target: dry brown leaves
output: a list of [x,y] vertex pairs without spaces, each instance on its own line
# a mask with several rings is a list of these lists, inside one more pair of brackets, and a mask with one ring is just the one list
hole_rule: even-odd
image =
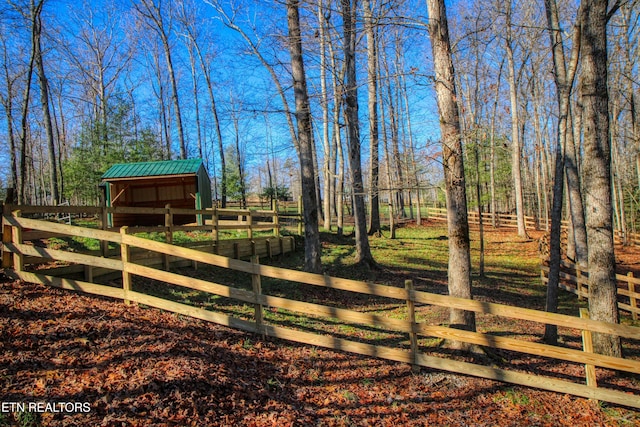
[[[607,408],[587,400],[479,379],[423,369],[415,374],[408,365],[340,353],[273,340],[262,340],[256,336],[157,310],[124,305],[120,302],[35,285],[6,281],[0,285],[0,397],[3,402],[55,401],[62,402],[90,402],[90,413],[42,414],[37,422],[45,426],[93,425],[98,426],[301,426],[310,425],[347,426],[453,425],[458,426],[557,426],[640,425],[640,413],[617,407]],[[16,414],[0,414],[0,425],[15,423]]]

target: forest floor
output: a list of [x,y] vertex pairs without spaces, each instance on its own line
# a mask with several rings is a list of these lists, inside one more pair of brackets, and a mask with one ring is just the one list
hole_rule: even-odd
[[[8,280],[0,271],[0,426],[230,426],[234,425],[255,426],[404,426],[640,426],[640,411],[571,396],[423,368],[416,372],[408,365],[270,339],[154,309],[58,289]],[[395,242],[383,237],[372,239],[373,251],[382,268],[373,274],[350,266],[353,250],[350,239],[324,234],[323,259],[327,273],[403,286],[405,278],[413,279],[418,289],[443,292],[446,282],[446,228],[439,224],[424,227],[407,226]],[[544,287],[540,284],[536,240],[519,240],[512,230],[487,231],[486,278],[473,277],[477,299],[539,309],[544,303]],[[504,363],[556,377],[581,377],[583,366],[531,357],[516,357],[503,353]],[[18,402],[87,403],[80,411],[65,412],[21,413],[8,410],[9,404]],[[599,369],[599,382],[638,394],[640,375],[615,375]],[[541,330],[515,320],[499,325],[480,317],[479,329],[507,328],[510,335],[536,336]],[[640,272],[640,251],[620,248],[616,255],[622,270]],[[577,299],[569,293],[561,299],[561,309],[575,314]],[[276,262],[289,267],[300,264],[300,254]],[[561,332],[566,345],[579,345],[570,331]],[[478,259],[477,232],[472,232],[474,268]],[[628,344],[633,358],[640,358],[640,342]],[[373,309],[363,301],[354,301],[364,310]],[[153,287],[154,283],[136,283],[141,287]]]

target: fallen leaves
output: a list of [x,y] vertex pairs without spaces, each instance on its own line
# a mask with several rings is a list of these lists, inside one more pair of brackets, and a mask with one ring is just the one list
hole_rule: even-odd
[[591,401],[426,369],[414,374],[408,365],[366,358],[273,340],[263,341],[259,337],[153,309],[147,309],[51,288],[15,282],[0,283],[0,394],[3,401],[31,401],[36,400],[88,402],[92,405],[88,414],[44,414],[40,419],[43,426],[87,425],[104,426],[299,426],[304,425],[347,426],[453,425],[494,426],[536,425],[545,426],[639,425],[640,413],[616,407],[615,413]]

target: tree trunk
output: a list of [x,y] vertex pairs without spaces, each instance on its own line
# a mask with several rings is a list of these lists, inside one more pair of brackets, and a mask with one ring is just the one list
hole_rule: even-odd
[[[556,158],[554,179],[550,237],[549,259],[549,280],[547,286],[546,311],[556,313],[558,306],[558,291],[561,256],[561,241],[562,199],[563,201],[565,157],[567,145],[573,143],[573,132],[569,102],[578,60],[580,45],[582,11],[579,8],[576,21],[570,67],[567,73],[563,44],[559,24],[557,6],[554,0],[545,0],[545,5],[550,34],[554,67],[554,73],[557,90],[557,98],[559,109],[559,116],[557,132]],[[557,341],[557,326],[548,324],[545,328],[545,341],[549,344],[555,345]],[[571,219],[580,223],[579,217],[584,218],[583,213],[575,212]],[[569,202],[571,211],[575,211],[574,200],[570,195]],[[575,152],[571,161],[575,167]],[[580,198],[580,188],[574,189]],[[586,241],[585,246],[578,250],[579,254],[586,247]],[[582,208],[581,201],[575,204]],[[567,173],[567,182],[571,174]]]
[[34,6],[32,2],[32,22],[33,28],[35,65],[36,67],[39,81],[41,98],[41,104],[47,140],[48,154],[50,165],[50,177],[51,204],[56,205],[60,202],[57,172],[57,163],[54,137],[49,102],[49,91],[48,82],[45,74],[43,58],[41,47],[42,23],[41,16],[43,0]]
[[195,47],[205,79],[211,103],[211,112],[214,120],[214,124],[218,145],[218,149],[220,157],[221,179],[221,184],[220,199],[222,208],[226,208],[227,200],[227,190],[226,179],[227,181],[226,163],[223,140],[215,95],[214,95],[212,79],[204,57],[198,43],[194,40]]
[[299,15],[299,0],[287,0],[287,19],[289,32],[288,36],[291,61],[296,111],[295,115],[298,127],[299,156],[301,168],[301,177],[305,239],[305,270],[317,273],[321,272],[321,250],[318,227],[318,209],[315,191],[315,164],[313,159],[311,117],[303,59]]
[[370,213],[368,235],[375,235],[380,234],[379,181],[379,148],[377,88],[377,56],[375,30],[374,30],[371,4],[370,0],[364,0],[363,2],[365,35],[367,36],[367,71],[368,105],[370,143]]
[[14,88],[15,78],[12,78],[9,71],[10,67],[6,43],[3,39],[2,47],[3,61],[3,68],[6,87],[6,97],[1,95],[2,101],[2,105],[5,111],[5,116],[7,123],[7,138],[9,143],[10,157],[10,181],[9,186],[12,190],[11,194],[7,194],[7,200],[11,203],[15,203],[14,197],[17,196],[18,176],[17,150],[14,129],[13,104]]
[[333,196],[335,189],[333,184],[334,180],[332,171],[334,167],[335,159],[335,153],[332,149],[329,133],[329,106],[327,82],[327,47],[326,21],[330,15],[325,15],[325,7],[322,0],[318,0],[317,13],[319,32],[320,64],[321,105],[322,111],[322,142],[324,154],[323,167],[323,184],[325,195],[323,202],[323,226],[327,231],[331,231],[331,220]]
[[518,235],[522,237],[528,237],[525,226],[521,163],[521,154],[522,149],[520,139],[517,88],[515,69],[511,23],[511,0],[505,0],[506,10],[506,55],[508,70],[508,76],[510,92],[511,125],[512,133],[512,173],[515,197]]
[[[617,303],[612,218],[611,175],[611,161],[609,136],[607,48],[607,1],[599,0],[587,0],[583,3],[584,13],[582,36],[583,67],[580,84],[583,109],[584,143],[584,154],[583,171],[585,187],[589,189],[586,193],[586,225],[588,241],[589,289],[589,303],[590,317],[595,320],[618,323],[619,319]],[[600,333],[593,334],[594,350],[598,353],[614,356],[621,356],[621,343],[619,337]]]
[[[450,295],[465,298],[472,298],[470,246],[462,146],[462,139],[456,93],[454,73],[446,12],[444,0],[427,0],[429,20],[429,29],[435,73],[435,87],[439,112],[442,143],[442,152],[446,191],[449,241],[448,286]],[[451,309],[450,318],[451,326],[475,331],[475,316],[473,312]],[[456,347],[464,347],[463,343],[456,343]]]
[[358,109],[355,54],[356,42],[356,12],[354,7],[352,8],[351,0],[341,0],[344,37],[343,41],[345,64],[345,86],[344,90],[345,104],[345,113],[348,142],[348,154],[350,167],[354,205],[355,234],[356,246],[356,262],[367,266],[371,268],[375,267],[375,262],[371,253],[367,233],[363,183],[361,161],[361,151]]

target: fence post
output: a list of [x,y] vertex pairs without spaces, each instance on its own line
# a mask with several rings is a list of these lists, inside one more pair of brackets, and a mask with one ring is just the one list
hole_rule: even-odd
[[271,259],[273,258],[273,254],[271,245],[271,241],[270,239],[266,239],[266,244],[267,256]]
[[405,280],[405,288],[408,292],[408,298],[406,302],[408,311],[408,318],[410,323],[410,327],[409,336],[410,340],[411,362],[413,371],[418,371],[419,367],[416,363],[417,356],[418,350],[417,333],[415,331],[416,316],[415,315],[415,306],[413,293],[414,287],[412,280]]
[[579,302],[583,300],[583,286],[582,281],[583,279],[581,267],[579,264],[575,264],[576,278],[576,288]]
[[280,237],[280,233],[279,228],[280,228],[279,217],[278,211],[274,209],[273,212],[273,233],[274,237]]
[[298,199],[298,208],[297,206],[298,214],[298,235],[302,236],[303,234],[303,208],[302,199],[301,195]]
[[256,304],[254,305],[255,311],[255,320],[258,334],[259,332],[265,339],[265,333],[263,325],[263,307],[260,301],[261,293],[261,277],[258,271],[259,263],[259,257],[255,255],[251,257],[251,261],[253,269],[252,278],[252,286],[256,301]]
[[[585,368],[586,384],[591,387],[597,387],[595,365],[585,364]],[[587,353],[593,353],[593,348],[592,335],[590,330],[582,330],[583,351]],[[588,309],[584,308],[580,308],[580,317],[586,319],[590,319]]]
[[[166,204],[165,207],[166,211],[165,216],[165,230],[166,228],[165,235],[166,243],[171,244],[173,243],[173,216],[170,204]],[[166,271],[169,271],[170,267],[170,256],[167,254],[163,254],[163,266]]]
[[12,263],[12,253],[8,251],[6,245],[12,241],[12,227],[8,224],[4,222],[4,216],[5,212],[3,207],[3,213],[2,226],[3,230],[2,235],[2,244],[3,242],[2,251],[2,259],[1,268],[7,268],[11,267]]
[[278,208],[277,199],[273,199],[272,201],[272,205],[271,209],[273,213],[272,221],[273,223],[273,233],[274,237],[279,237],[280,235],[279,228],[280,224],[279,223],[279,219]]
[[253,239],[253,216],[252,211],[249,211],[247,217],[247,223],[248,227],[247,232],[247,236],[249,240]]
[[[101,222],[100,226],[102,230],[107,230],[108,226],[109,226],[108,221],[108,214],[106,206],[101,206],[100,222]],[[100,249],[102,257],[107,257],[109,249],[109,242],[104,240],[100,240]]]
[[219,241],[218,220],[218,211],[217,213],[218,208],[217,207],[213,207],[212,222],[212,230],[213,238],[215,246],[213,253],[217,254],[218,252]]
[[[19,271],[24,271],[24,256],[21,252],[17,252],[13,254],[13,266],[14,270]],[[12,242],[16,245],[23,243],[22,238],[22,226],[12,227]],[[21,211],[17,210],[13,212],[13,217],[21,217]]]
[[128,267],[127,265],[130,261],[130,250],[129,245],[125,243],[128,232],[128,226],[124,226],[120,228],[120,232],[122,240],[121,245],[121,260],[123,264],[122,276],[122,280],[124,293],[124,301],[126,305],[130,305],[129,294],[131,290],[131,275],[128,271]]
[[637,311],[638,305],[637,299],[635,296],[636,292],[635,289],[634,276],[633,272],[628,272],[627,276],[628,278],[628,287],[630,302],[632,309],[632,316],[633,320],[638,320],[638,315]]

